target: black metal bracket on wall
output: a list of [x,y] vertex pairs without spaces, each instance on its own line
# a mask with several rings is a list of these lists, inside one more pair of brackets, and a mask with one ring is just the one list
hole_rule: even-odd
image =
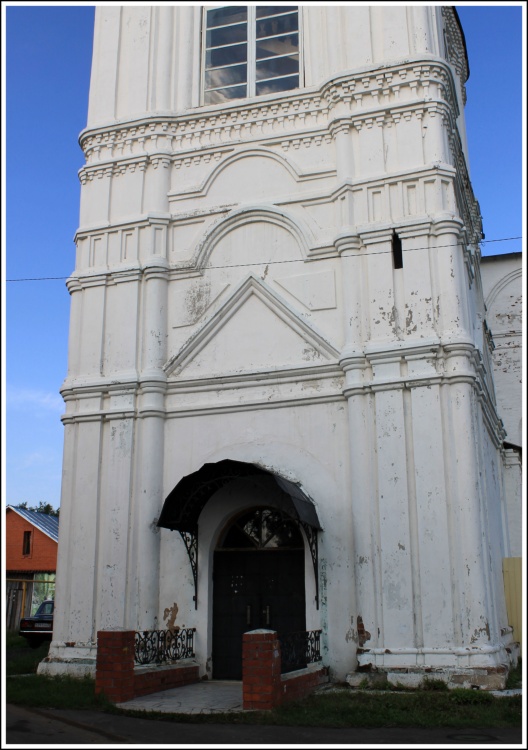
[[195,609],[197,609],[197,591],[198,569],[198,532],[197,530],[193,532],[185,531],[179,531],[185,545],[190,562],[194,581],[194,595]]
[[310,550],[314,571],[316,595],[315,596],[317,611],[319,608],[319,590],[318,567],[318,540],[317,529],[304,522],[300,521],[307,538]]

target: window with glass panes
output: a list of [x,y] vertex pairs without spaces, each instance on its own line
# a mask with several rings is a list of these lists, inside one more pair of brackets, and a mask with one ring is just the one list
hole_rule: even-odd
[[210,9],[205,11],[204,78],[204,104],[214,104],[236,99],[273,93],[299,88],[299,9],[294,6],[231,6]]

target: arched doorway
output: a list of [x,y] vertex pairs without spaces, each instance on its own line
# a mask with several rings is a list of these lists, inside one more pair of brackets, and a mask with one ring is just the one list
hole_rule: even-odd
[[221,535],[214,555],[213,590],[213,678],[240,680],[242,676],[242,636],[244,632],[260,628],[276,630],[278,635],[306,630],[305,593],[305,567],[304,540],[298,524],[278,508],[260,507],[243,513],[231,521]]
[[[256,601],[246,603],[242,613],[236,613],[236,601],[228,602],[230,595],[226,594],[224,604],[217,602],[216,608],[225,606],[226,612],[214,617],[212,610],[205,610],[208,616],[202,620],[201,639],[202,651],[197,650],[197,658],[205,662],[212,657],[214,677],[240,679],[242,633],[261,625],[255,618],[258,611],[265,611],[264,623],[282,634],[305,630],[306,604],[319,610],[318,565],[318,534],[322,529],[314,503],[299,484],[254,464],[225,459],[215,463],[206,463],[197,471],[183,477],[165,499],[157,527],[178,531],[186,548],[192,573],[194,608],[204,614],[204,608],[215,605],[210,587],[218,592],[227,582],[218,579],[244,575],[253,594],[262,597],[262,591],[273,594],[273,598],[260,604]],[[221,622],[224,617],[238,623],[232,628],[239,651],[224,660],[238,665],[235,671],[224,670],[218,652],[226,648],[222,643],[222,626],[208,629],[215,622]],[[269,514],[276,514],[276,530],[282,529],[281,536],[265,534],[256,545],[246,538],[248,532],[239,526],[251,507],[251,515],[263,510],[268,511],[258,523],[261,529],[272,529],[273,519]],[[209,526],[202,513],[210,502],[222,519]],[[310,557],[313,576],[308,589],[314,593],[314,598],[306,598],[304,571]],[[273,573],[266,584],[264,573],[255,572],[258,567]],[[270,592],[271,582],[280,579],[280,588]],[[220,556],[225,553],[227,562],[216,564]],[[228,506],[230,510],[225,513],[221,509]],[[199,577],[203,581],[199,592]],[[248,603],[251,608],[248,622]],[[287,528],[292,532],[288,538]]]

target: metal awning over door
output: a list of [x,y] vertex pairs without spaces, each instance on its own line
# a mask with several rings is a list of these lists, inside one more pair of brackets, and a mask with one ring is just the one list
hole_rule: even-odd
[[194,601],[197,608],[198,542],[198,519],[209,499],[221,488],[244,477],[267,477],[274,482],[273,505],[302,526],[308,541],[314,568],[317,609],[319,605],[318,590],[318,549],[317,532],[322,530],[313,502],[297,484],[276,475],[254,464],[246,463],[227,459],[219,462],[204,464],[201,469],[182,478],[166,499],[157,526],[180,532],[185,544],[192,568],[195,590]]

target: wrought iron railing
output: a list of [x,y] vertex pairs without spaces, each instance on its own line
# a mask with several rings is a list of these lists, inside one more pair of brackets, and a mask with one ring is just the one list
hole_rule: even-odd
[[304,668],[310,663],[321,661],[320,648],[320,640],[321,630],[315,630],[313,631],[304,631],[291,633],[283,635],[279,635],[279,639],[281,646],[281,674]]
[[135,635],[134,655],[135,663],[139,665],[168,663],[187,658],[194,658],[194,638],[195,628],[180,628],[173,631],[167,630],[137,631]]

